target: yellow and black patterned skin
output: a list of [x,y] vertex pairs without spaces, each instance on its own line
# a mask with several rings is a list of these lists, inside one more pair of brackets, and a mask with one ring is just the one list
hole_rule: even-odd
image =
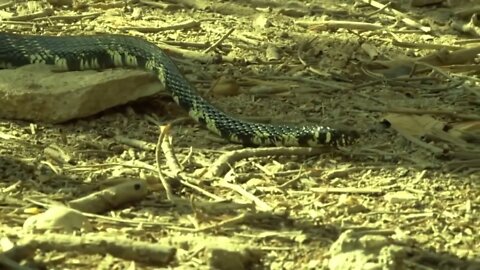
[[134,68],[147,70],[155,74],[171,94],[175,102],[185,109],[193,119],[214,133],[232,142],[242,144],[246,146],[319,146],[324,145],[343,146],[353,143],[358,137],[358,133],[353,131],[341,131],[328,127],[317,125],[294,126],[279,124],[267,124],[248,122],[237,119],[226,114],[201,97],[197,91],[185,78],[174,63],[159,47],[141,38],[121,35],[61,36],[43,36],[0,33],[0,68],[12,68],[35,63],[42,63],[55,66],[59,69],[65,71],[92,70],[99,70],[111,68]]

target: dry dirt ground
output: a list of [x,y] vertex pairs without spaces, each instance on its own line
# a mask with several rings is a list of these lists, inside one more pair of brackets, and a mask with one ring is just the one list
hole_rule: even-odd
[[[186,116],[166,95],[160,95],[114,108],[93,116],[60,124],[47,124],[7,119],[0,121],[0,265],[6,269],[149,269],[165,267],[184,269],[480,269],[480,91],[478,75],[478,29],[473,1],[437,1],[438,5],[413,7],[406,1],[395,1],[388,6],[368,1],[164,1],[0,1],[1,31],[20,33],[71,35],[99,33],[119,33],[143,37],[168,50],[186,76],[208,100],[234,116],[257,121],[300,123],[316,122],[337,127],[350,127],[362,133],[361,140],[351,146],[334,149],[243,148],[216,137],[191,121],[176,121],[171,127],[166,124]],[[159,144],[159,126],[163,126],[163,141]]]

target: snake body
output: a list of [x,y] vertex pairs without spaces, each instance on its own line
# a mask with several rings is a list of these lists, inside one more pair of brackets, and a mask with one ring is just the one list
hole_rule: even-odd
[[141,38],[131,36],[104,34],[106,35],[76,36],[46,36],[0,33],[0,68],[13,68],[30,64],[39,63],[54,65],[62,70],[69,71],[87,70],[91,69],[98,70],[112,68],[136,68],[146,70],[154,73],[170,93],[175,102],[188,111],[189,115],[199,123],[214,133],[232,142],[242,144],[246,146],[313,146],[328,145],[341,146],[350,144],[357,139],[358,135],[355,131],[340,130],[318,125],[309,125],[297,126],[281,124],[266,124],[243,121],[228,115],[214,106],[201,96],[182,74],[172,60],[156,45]]

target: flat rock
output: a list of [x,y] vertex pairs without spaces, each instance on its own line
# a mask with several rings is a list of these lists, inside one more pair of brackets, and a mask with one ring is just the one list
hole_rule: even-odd
[[100,71],[57,72],[54,67],[40,64],[35,64],[13,69],[0,70],[0,118],[9,119],[16,119],[40,122],[58,123],[95,114],[109,108],[130,102],[139,98],[156,94],[165,89],[155,76],[147,72],[138,70],[115,69]]

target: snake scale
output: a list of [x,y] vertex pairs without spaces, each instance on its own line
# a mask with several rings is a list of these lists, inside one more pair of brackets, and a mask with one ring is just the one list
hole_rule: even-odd
[[107,34],[101,35],[77,36],[49,36],[0,33],[0,68],[13,68],[28,64],[41,63],[54,66],[65,71],[73,71],[93,69],[98,70],[113,68],[136,68],[146,70],[154,73],[170,93],[175,102],[185,109],[193,119],[214,133],[232,142],[250,146],[319,146],[323,145],[344,146],[352,143],[359,137],[356,131],[340,130],[318,125],[307,125],[299,126],[280,124],[267,124],[244,121],[228,115],[214,106],[201,96],[182,74],[174,63],[158,46],[141,38],[131,36]]

